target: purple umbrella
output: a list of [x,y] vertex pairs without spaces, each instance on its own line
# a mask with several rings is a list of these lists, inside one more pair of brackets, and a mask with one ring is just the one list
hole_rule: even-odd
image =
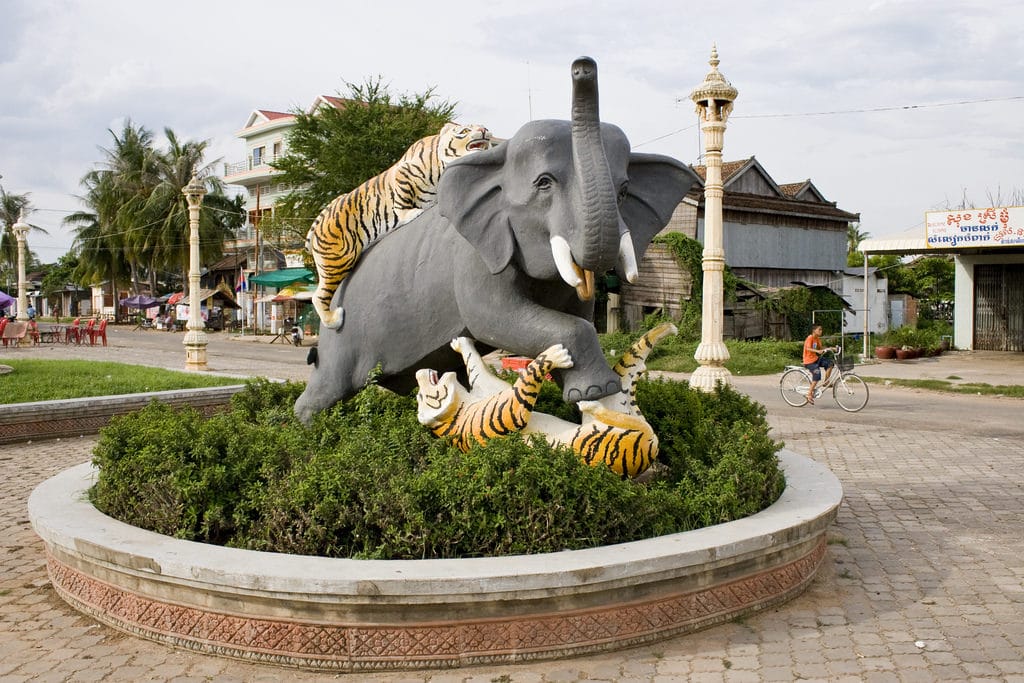
[[16,299],[10,296],[2,291],[0,291],[0,309],[6,308],[12,305],[16,300]]
[[120,304],[130,308],[147,309],[159,305],[160,303],[157,299],[144,295],[138,295],[120,300]]

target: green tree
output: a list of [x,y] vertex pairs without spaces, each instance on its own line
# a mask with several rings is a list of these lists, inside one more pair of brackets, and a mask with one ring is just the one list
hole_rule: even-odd
[[[18,254],[17,240],[13,230],[14,224],[18,222],[23,213],[27,217],[32,211],[31,203],[28,193],[21,194],[9,193],[0,185],[0,226],[3,230],[0,234],[0,268],[4,273],[6,280],[11,280],[12,274],[16,274]],[[46,230],[36,225],[29,223],[33,232],[48,234]],[[32,254],[26,253],[26,267],[30,266]]]
[[105,159],[81,179],[85,192],[80,198],[87,209],[69,215],[64,221],[76,231],[74,248],[80,259],[74,274],[78,281],[88,284],[108,279],[113,287],[130,278],[134,293],[139,293],[142,278],[148,276],[150,291],[157,292],[157,273],[173,269],[187,279],[188,255],[188,209],[182,189],[190,180],[193,172],[199,172],[208,188],[200,218],[201,259],[208,263],[222,256],[223,243],[243,221],[241,197],[230,199],[224,195],[222,183],[208,171],[215,161],[203,167],[202,160],[208,142],[181,141],[171,129],[165,129],[168,145],[166,150],[156,149],[152,133],[128,119],[119,133],[109,130],[114,142],[110,149],[102,149]]
[[73,247],[80,258],[74,276],[83,284],[93,284],[105,280],[109,280],[113,293],[121,281],[130,278],[137,294],[141,265],[147,257],[139,233],[145,230],[146,220],[143,211],[146,199],[154,183],[154,162],[156,153],[151,132],[127,119],[120,132],[107,129],[113,140],[111,148],[101,148],[104,158],[97,167],[84,175],[80,183],[86,191],[79,198],[87,209],[70,214],[64,219],[65,224],[74,228],[76,235]]
[[860,223],[848,223],[847,230],[848,249],[847,260],[847,265],[853,267],[863,266],[864,255],[858,250],[860,243],[869,237],[870,233],[860,230]]
[[239,198],[228,198],[224,193],[222,181],[212,174],[211,168],[218,160],[202,165],[208,141],[181,141],[171,129],[165,128],[168,145],[167,150],[158,154],[155,163],[155,176],[157,181],[145,201],[142,212],[152,229],[145,232],[144,248],[153,255],[151,273],[159,267],[178,270],[187,282],[189,262],[189,222],[188,205],[182,190],[196,173],[207,189],[203,202],[199,220],[200,260],[205,263],[211,263],[222,258],[224,241],[233,238],[233,231],[242,224],[244,217]]
[[437,133],[444,124],[453,118],[456,105],[447,101],[437,101],[433,87],[419,94],[393,96],[379,76],[358,84],[347,83],[348,95],[338,94],[345,102],[340,106],[323,106],[311,113],[295,111],[296,122],[288,134],[287,153],[272,165],[282,172],[277,181],[296,188],[275,206],[276,220],[260,225],[273,235],[303,239],[312,221],[330,201],[390,167],[417,139]]

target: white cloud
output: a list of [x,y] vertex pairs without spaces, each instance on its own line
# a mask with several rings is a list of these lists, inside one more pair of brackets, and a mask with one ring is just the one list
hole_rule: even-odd
[[[672,1],[504,1],[475,6],[380,0],[374,3],[170,2],[7,0],[0,32],[0,180],[9,191],[31,191],[40,212],[33,218],[52,232],[40,256],[53,261],[70,243],[59,212],[77,209],[78,179],[102,157],[97,147],[109,144],[107,129],[126,116],[158,133],[167,125],[184,138],[211,139],[211,158],[240,159],[245,152],[233,136],[253,108],[291,109],[379,74],[398,92],[419,92],[433,85],[441,97],[458,102],[459,119],[485,124],[504,137],[530,118],[568,117],[570,62],[583,53],[597,58],[601,72],[602,118],[620,125],[643,152],[668,153],[690,163],[696,160],[698,138],[688,94],[705,75],[710,44],[717,42],[723,72],[741,92],[726,137],[726,158],[756,157],[780,183],[810,178],[843,209],[862,213],[862,229],[881,237],[919,224],[924,211],[963,192],[979,199],[1000,186],[1005,194],[1024,185],[1021,125],[1024,97],[1024,9],[1009,1],[910,0],[861,4],[758,1],[701,7]],[[880,111],[873,109],[982,100],[990,103]],[[858,113],[768,118],[764,115],[854,111]]]

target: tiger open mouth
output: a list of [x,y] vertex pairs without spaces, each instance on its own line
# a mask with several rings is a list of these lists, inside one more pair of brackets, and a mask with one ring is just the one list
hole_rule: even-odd
[[484,150],[489,149],[490,145],[490,141],[487,139],[481,139],[472,142],[467,145],[467,149],[470,151]]

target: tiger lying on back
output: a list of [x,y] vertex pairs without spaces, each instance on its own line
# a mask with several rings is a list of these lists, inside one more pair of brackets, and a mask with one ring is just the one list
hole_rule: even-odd
[[613,368],[622,379],[622,392],[596,401],[581,401],[578,405],[583,415],[583,424],[579,425],[533,410],[545,375],[552,369],[572,367],[571,357],[561,345],[550,347],[531,362],[512,386],[495,377],[467,337],[453,340],[452,347],[461,354],[466,365],[471,387],[468,391],[459,384],[454,373],[449,372],[440,377],[432,370],[419,370],[416,375],[419,386],[417,397],[419,421],[440,437],[453,437],[458,447],[466,451],[473,442],[483,443],[488,439],[518,431],[544,434],[551,443],[568,445],[589,465],[604,463],[620,475],[633,477],[645,471],[657,456],[658,439],[637,408],[635,398],[635,380],[645,369],[645,359],[656,342],[676,329],[670,324],[663,324],[644,335],[623,355]]
[[330,310],[331,301],[339,285],[352,269],[365,247],[386,233],[416,217],[434,200],[437,182],[444,168],[450,161],[476,151],[489,149],[492,143],[491,133],[480,125],[464,126],[449,122],[435,135],[426,137],[414,143],[392,167],[333,200],[314,221],[307,235],[306,247],[313,257],[319,281],[313,299],[313,304],[323,324],[330,328],[340,328],[344,318],[344,309]]

